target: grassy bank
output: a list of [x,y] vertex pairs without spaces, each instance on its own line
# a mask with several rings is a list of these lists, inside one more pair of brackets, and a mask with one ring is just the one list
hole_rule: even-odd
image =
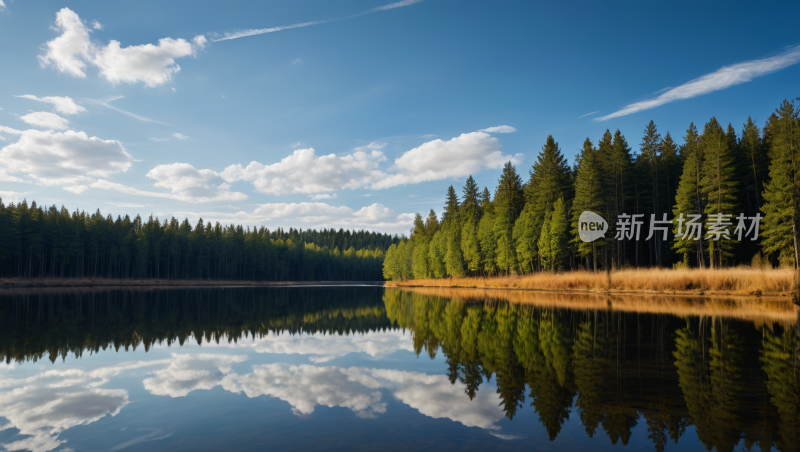
[[743,295],[790,296],[794,286],[794,271],[787,269],[776,269],[764,270],[743,267],[717,270],[705,269],[628,269],[613,271],[608,275],[603,272],[598,273],[583,271],[552,273],[539,273],[522,276],[506,276],[483,278],[478,277],[398,281],[387,282],[385,286],[396,287],[445,287],[511,289],[588,292],[680,294],[695,295]]
[[36,278],[32,279],[0,278],[0,288],[32,288],[85,287],[223,287],[276,287],[299,286],[332,285],[374,285],[379,286],[384,283],[377,281],[247,281],[225,280],[178,280],[156,279],[115,279],[93,278],[60,279]]

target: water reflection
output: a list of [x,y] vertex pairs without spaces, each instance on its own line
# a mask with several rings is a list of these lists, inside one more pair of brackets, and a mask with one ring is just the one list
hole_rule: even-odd
[[[372,288],[303,289],[248,289],[70,291],[24,292],[0,296],[0,357],[6,364],[0,371],[0,431],[18,432],[2,445],[9,450],[47,451],[65,446],[64,432],[75,427],[100,428],[100,420],[122,416],[129,408],[133,391],[145,391],[144,406],[220,392],[255,399],[265,396],[285,402],[300,422],[324,407],[342,407],[361,419],[374,420],[391,415],[393,403],[400,403],[431,419],[447,419],[460,428],[478,428],[503,440],[526,439],[508,426],[537,419],[551,441],[563,439],[566,424],[578,423],[593,446],[628,445],[641,430],[654,450],[663,450],[671,443],[684,447],[699,442],[704,448],[730,452],[740,445],[750,449],[792,451],[800,444],[800,335],[796,310],[792,305],[751,300],[716,300],[696,305],[686,300],[643,300],[578,296],[528,295],[523,303],[512,303],[484,291],[413,291]],[[178,435],[158,425],[128,441],[116,441],[117,449],[144,441],[177,440]],[[122,355],[121,363],[82,365],[84,357],[102,357]],[[422,358],[413,362],[391,361],[399,353],[414,353]],[[419,368],[429,357],[442,364],[436,372]],[[136,359],[124,361],[124,350],[137,351]],[[413,431],[411,419],[394,427]]]

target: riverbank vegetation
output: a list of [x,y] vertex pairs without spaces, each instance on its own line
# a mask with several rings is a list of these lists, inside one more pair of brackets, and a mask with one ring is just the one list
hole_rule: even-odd
[[80,211],[69,212],[65,207],[46,207],[24,201],[6,206],[0,201],[0,278],[64,278],[230,280],[268,281],[349,280],[373,281],[382,279],[381,270],[385,250],[396,240],[390,235],[366,231],[279,229],[253,228],[200,221],[193,227],[186,218],[182,223],[173,217],[163,222],[151,216],[145,220],[138,215],[134,218],[103,216],[99,210],[93,214]]
[[709,295],[718,294],[733,295],[786,296],[791,295],[794,289],[794,271],[790,269],[779,269],[763,270],[746,267],[723,269],[688,269],[628,268],[607,273],[603,272],[579,271],[553,273],[549,272],[518,275],[487,277],[472,277],[394,281],[386,282],[387,286],[404,287],[414,286],[478,288],[531,289],[553,291],[582,291],[619,293],[626,292]]
[[[573,165],[569,165],[553,136],[549,136],[524,182],[511,162],[506,164],[493,195],[486,187],[481,192],[472,176],[467,179],[460,199],[452,185],[448,190],[441,220],[433,210],[425,217],[417,213],[411,235],[388,249],[384,263],[384,278],[394,281],[543,274],[523,280],[556,288],[577,284],[582,287],[604,286],[603,277],[591,277],[586,273],[554,277],[551,272],[562,270],[600,270],[628,268],[728,268],[745,265],[756,268],[795,267],[797,261],[798,225],[800,208],[800,108],[785,99],[760,129],[755,120],[747,118],[739,132],[729,123],[726,128],[713,116],[701,129],[690,123],[683,136],[683,145],[676,142],[668,131],[662,136],[652,120],[645,128],[638,150],[634,151],[621,131],[606,131],[596,144],[587,138]],[[588,244],[579,238],[579,216],[586,210],[601,215],[609,224],[605,237]],[[689,274],[666,272],[636,279],[654,284],[682,285]],[[641,233],[616,237],[617,226],[630,219],[624,215],[641,215]],[[686,224],[690,215],[699,215],[704,231],[696,241],[679,219],[682,214]],[[662,220],[666,215],[668,220],[663,226],[673,234],[669,241],[657,229],[650,235],[651,218]],[[716,224],[716,214],[729,214],[728,224]],[[711,225],[721,232],[714,241],[707,234]],[[740,213],[745,219],[745,230],[738,230]],[[751,228],[759,216],[763,218],[760,228]]]

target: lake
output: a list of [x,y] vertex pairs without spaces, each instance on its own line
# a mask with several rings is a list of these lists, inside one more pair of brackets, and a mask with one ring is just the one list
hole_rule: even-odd
[[221,450],[597,450],[796,450],[800,441],[800,333],[797,310],[791,302],[754,299],[711,299],[557,294],[471,290],[412,290],[338,286],[332,287],[153,289],[69,289],[0,291],[0,444],[8,450],[54,451]]

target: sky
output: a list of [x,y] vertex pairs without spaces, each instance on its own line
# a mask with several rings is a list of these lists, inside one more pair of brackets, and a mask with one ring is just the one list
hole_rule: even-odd
[[668,132],[680,143],[691,121],[700,129],[711,116],[739,130],[750,115],[760,127],[782,100],[800,96],[800,35],[797,31],[798,2],[682,2],[549,2],[445,0],[292,0],[216,3],[202,1],[130,2],[0,0],[0,195],[4,203],[23,201],[109,214],[211,221],[269,227],[365,229],[407,235],[415,212],[442,211],[447,186],[454,185],[459,195],[468,175],[493,192],[504,162],[512,161],[525,181],[548,135],[553,135],[571,164],[587,136],[596,144],[606,129],[620,130],[636,153],[646,124],[653,119],[662,135]]

